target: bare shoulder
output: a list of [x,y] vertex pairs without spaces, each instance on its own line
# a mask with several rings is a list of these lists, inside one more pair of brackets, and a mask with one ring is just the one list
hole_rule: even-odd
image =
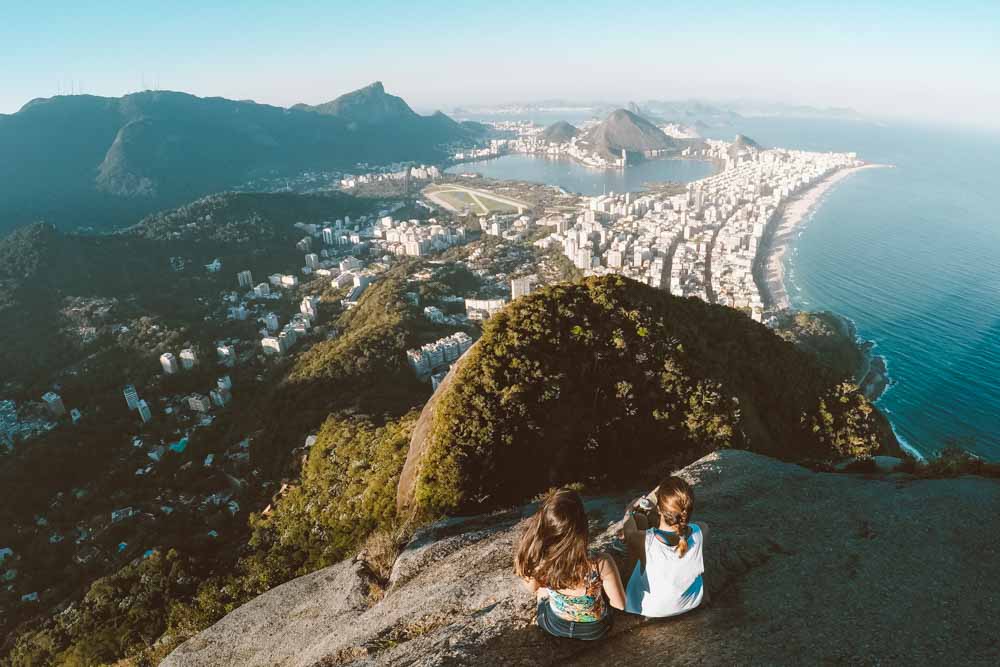
[[602,552],[596,555],[596,563],[602,576],[612,571],[617,571],[617,565],[613,557],[608,552]]

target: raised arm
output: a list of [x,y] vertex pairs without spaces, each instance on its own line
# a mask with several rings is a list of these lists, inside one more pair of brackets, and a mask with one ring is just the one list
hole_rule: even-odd
[[603,588],[612,607],[620,610],[624,610],[626,602],[625,590],[615,561],[609,556],[603,555],[599,562],[599,569],[602,579]]
[[638,498],[627,507],[625,516],[623,522],[622,537],[632,557],[640,560],[645,564],[645,531],[646,527],[638,525],[632,511],[635,506]]

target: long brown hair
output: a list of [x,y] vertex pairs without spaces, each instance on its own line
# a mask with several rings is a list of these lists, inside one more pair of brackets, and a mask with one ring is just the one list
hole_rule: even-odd
[[539,585],[557,590],[574,588],[581,585],[592,566],[588,552],[589,532],[588,521],[582,500],[577,492],[567,489],[560,489],[549,494],[544,500],[540,508],[529,520],[520,539],[515,555],[515,573],[520,577],[534,579]]
[[657,503],[657,508],[663,522],[675,529],[679,539],[676,550],[679,557],[683,557],[688,549],[688,538],[690,531],[688,524],[694,509],[694,491],[688,482],[678,476],[670,476],[662,481],[656,491]]

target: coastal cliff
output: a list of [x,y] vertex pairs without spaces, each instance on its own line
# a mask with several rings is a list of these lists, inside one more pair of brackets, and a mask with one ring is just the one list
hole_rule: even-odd
[[[395,561],[389,586],[381,600],[371,595],[372,581],[365,560],[347,561],[294,580],[259,596],[176,649],[162,664],[172,667],[195,665],[287,666],[493,664],[582,664],[797,663],[814,661],[916,663],[953,659],[955,647],[961,647],[963,660],[987,665],[1000,659],[1000,644],[992,631],[1000,621],[1000,546],[986,527],[1000,510],[1000,482],[978,477],[928,481],[904,474],[868,475],[821,473],[744,451],[720,451],[709,455],[679,471],[697,490],[696,520],[709,524],[705,576],[712,603],[686,616],[654,623],[618,613],[612,635],[602,643],[588,644],[550,638],[533,626],[534,602],[512,575],[512,550],[523,520],[535,509],[531,503],[508,511],[439,521],[418,532]],[[627,578],[628,566],[614,537],[624,506],[641,488],[585,498],[595,547],[612,551]]]

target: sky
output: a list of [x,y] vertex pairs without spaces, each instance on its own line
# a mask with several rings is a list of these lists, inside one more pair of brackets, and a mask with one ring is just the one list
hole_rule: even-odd
[[113,97],[152,87],[280,105],[322,102],[377,80],[419,110],[561,98],[579,102],[666,99],[747,100],[852,108],[873,116],[942,121],[988,127],[1000,125],[1000,0],[937,2],[752,2],[592,1],[556,2],[512,0],[497,2],[353,0],[263,2],[103,0],[88,2],[4,0],[0,28],[0,113],[13,113],[30,99],[74,91]]

